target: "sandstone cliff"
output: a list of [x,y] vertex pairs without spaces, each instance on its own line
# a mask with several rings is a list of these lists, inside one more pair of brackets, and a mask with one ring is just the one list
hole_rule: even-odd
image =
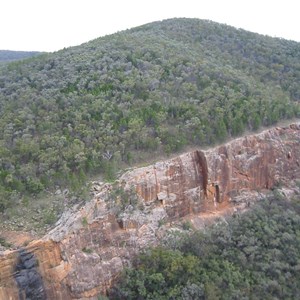
[[300,180],[300,124],[294,124],[284,128],[274,128],[261,133],[240,138],[221,146],[205,151],[196,150],[166,161],[158,162],[151,166],[131,170],[122,175],[114,185],[95,183],[93,189],[94,199],[82,207],[65,212],[55,228],[42,239],[32,242],[24,249],[3,252],[0,257],[0,300],[26,298],[44,299],[97,299],[97,295],[104,292],[123,268],[128,265],[135,254],[147,246],[157,244],[167,229],[183,218],[190,217],[196,223],[210,213],[223,212],[241,203],[247,202],[268,190],[278,186],[288,187],[290,191],[298,189],[294,181]]

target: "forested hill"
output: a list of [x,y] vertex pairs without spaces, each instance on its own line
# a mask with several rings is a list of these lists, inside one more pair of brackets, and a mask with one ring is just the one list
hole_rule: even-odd
[[46,188],[65,186],[77,187],[85,181],[87,174],[104,173],[107,179],[112,179],[119,165],[125,166],[162,153],[170,154],[190,145],[201,146],[223,141],[228,137],[240,135],[245,130],[255,130],[262,125],[275,124],[278,120],[299,116],[300,82],[300,43],[268,37],[212,22],[195,19],[172,19],[149,24],[97,39],[77,47],[68,48],[52,54],[45,54],[22,61],[13,62],[3,67],[0,72],[0,204],[2,211],[25,193],[37,193]]
[[40,52],[34,51],[18,51],[4,50],[0,50],[0,63],[3,62],[8,62],[16,60],[18,60],[31,57],[40,54]]

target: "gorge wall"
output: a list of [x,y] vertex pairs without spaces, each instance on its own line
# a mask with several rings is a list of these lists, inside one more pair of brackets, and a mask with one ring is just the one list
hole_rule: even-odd
[[97,299],[98,293],[104,293],[122,269],[130,264],[132,257],[146,246],[158,244],[165,232],[182,219],[192,215],[200,218],[209,213],[222,212],[239,204],[250,201],[258,195],[277,186],[286,186],[290,192],[299,188],[300,172],[300,124],[294,124],[284,128],[274,128],[255,135],[250,135],[206,151],[196,150],[165,161],[158,162],[149,166],[128,171],[114,184],[95,183],[93,187],[94,198],[81,208],[76,207],[64,213],[54,229],[41,240],[33,241],[23,249],[2,252],[0,256],[0,299],[31,299],[33,293],[37,299]]

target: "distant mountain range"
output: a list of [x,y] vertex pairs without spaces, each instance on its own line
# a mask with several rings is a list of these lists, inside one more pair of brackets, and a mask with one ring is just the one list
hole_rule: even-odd
[[42,52],[32,51],[18,51],[4,50],[0,50],[0,62],[8,62],[16,60],[18,60],[35,56],[41,53]]

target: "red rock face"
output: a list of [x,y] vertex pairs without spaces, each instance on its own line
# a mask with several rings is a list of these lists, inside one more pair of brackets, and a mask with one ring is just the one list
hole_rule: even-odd
[[[143,168],[136,169],[126,172],[118,181],[125,191],[134,190],[140,199],[138,204],[122,205],[122,196],[113,197],[111,191],[115,188],[107,183],[96,188],[94,199],[79,210],[65,213],[57,226],[41,240],[33,242],[26,247],[26,251],[34,254],[39,263],[37,268],[43,279],[44,286],[48,299],[97,299],[97,295],[105,291],[123,268],[129,264],[132,257],[145,247],[158,244],[165,231],[173,223],[188,215],[200,218],[209,212],[221,212],[234,205],[246,193],[261,193],[281,185],[296,189],[295,180],[300,180],[300,125],[292,125],[286,128],[277,128],[265,131],[259,134],[240,138],[221,146],[205,151],[198,150],[181,155],[176,158],[165,161]],[[9,251],[0,256],[0,299],[18,299],[18,287],[13,276],[18,259],[16,251]]]
[[247,136],[207,151],[196,151],[184,154],[172,160],[157,163],[152,166],[135,170],[123,175],[121,179],[125,181],[127,187],[132,185],[136,187],[137,193],[147,202],[153,202],[159,199],[165,207],[169,218],[179,218],[191,213],[199,213],[212,210],[222,209],[242,193],[246,191],[260,191],[269,190],[282,184],[288,186],[291,182],[300,177],[300,149],[299,145],[300,135],[299,125],[292,125],[286,128],[277,128],[265,131],[260,134]]
[[135,170],[127,173],[122,176],[120,180],[124,182],[127,189],[134,186],[138,195],[149,205],[153,204],[162,205],[166,210],[168,217],[172,219],[176,219],[191,213],[197,213],[201,211],[201,206],[205,201],[207,194],[208,171],[207,166],[207,162],[204,153],[200,151],[194,151],[180,156],[171,160],[157,163],[151,166]]
[[299,165],[300,155],[300,146],[299,148],[300,132],[299,125],[292,125],[291,127],[285,128],[277,128],[265,131],[261,134],[244,137],[210,151],[208,151],[206,155],[209,167],[210,181],[212,185],[217,185],[220,193],[219,202],[227,202],[234,199],[234,197],[244,191],[259,191],[273,188],[280,185],[290,186],[291,182],[300,178],[300,169]]

